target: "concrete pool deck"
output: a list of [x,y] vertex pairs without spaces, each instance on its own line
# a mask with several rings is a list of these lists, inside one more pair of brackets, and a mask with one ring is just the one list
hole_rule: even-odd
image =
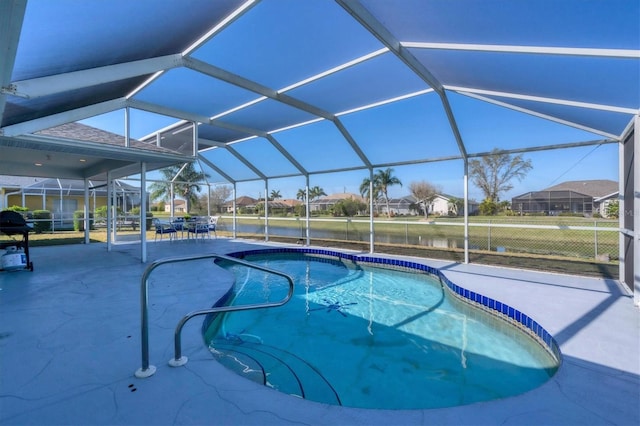
[[[133,373],[141,366],[140,321],[140,279],[148,264],[141,264],[139,244],[114,245],[110,252],[103,243],[30,248],[35,271],[0,272],[0,425],[129,425],[213,424],[222,425],[408,425],[417,424],[460,425],[588,425],[597,424],[640,425],[640,309],[633,306],[633,298],[616,281],[420,259],[412,260],[438,267],[456,284],[504,302],[534,318],[555,337],[563,354],[563,364],[551,380],[539,388],[519,396],[453,408],[403,411],[354,409],[311,402],[277,392],[239,377],[215,362],[200,337],[202,320],[195,318],[185,325],[182,338],[183,352],[190,360],[184,367],[174,368],[166,364],[173,356],[173,332],[178,321],[185,313],[209,307],[231,284],[233,278],[207,260],[161,266],[151,275],[149,292],[150,362],[158,368],[154,376],[138,380]],[[211,252],[222,253],[275,246],[271,244],[220,238],[202,241],[157,242],[148,244],[148,262],[162,258]]]

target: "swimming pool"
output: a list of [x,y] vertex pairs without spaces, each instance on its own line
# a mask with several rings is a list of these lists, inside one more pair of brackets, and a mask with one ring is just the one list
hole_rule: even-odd
[[[353,407],[387,409],[411,409],[447,407],[503,398],[527,392],[546,382],[558,369],[560,354],[554,340],[544,329],[526,315],[506,305],[455,285],[436,269],[417,263],[311,249],[277,249],[238,253],[234,256],[291,274],[296,284],[294,299],[280,308],[228,313],[210,318],[204,336],[217,360],[242,376],[285,393],[324,403]],[[219,262],[223,266],[235,272],[236,282],[229,304],[243,304],[280,300],[287,293],[287,284],[283,279],[254,270]]]

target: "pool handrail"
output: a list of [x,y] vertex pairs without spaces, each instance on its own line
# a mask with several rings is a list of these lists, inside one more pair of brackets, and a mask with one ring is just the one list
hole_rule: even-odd
[[181,331],[185,323],[193,317],[213,313],[247,310],[282,306],[290,300],[294,291],[294,281],[288,274],[269,268],[226,255],[210,253],[196,255],[173,257],[156,260],[145,269],[141,279],[141,340],[142,366],[135,373],[136,378],[144,378],[149,377],[155,373],[156,367],[149,364],[149,342],[148,319],[148,279],[151,273],[159,266],[167,264],[206,259],[220,259],[284,277],[289,282],[289,290],[287,296],[279,302],[274,302],[234,306],[223,306],[192,312],[184,316],[177,325],[174,338],[175,350],[175,358],[169,361],[171,366],[178,366],[183,365],[187,362],[187,358],[181,355]]

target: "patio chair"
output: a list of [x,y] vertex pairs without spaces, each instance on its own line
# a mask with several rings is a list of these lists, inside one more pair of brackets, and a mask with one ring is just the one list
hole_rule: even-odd
[[153,223],[155,228],[155,236],[154,241],[157,241],[157,236],[160,235],[162,239],[165,234],[169,234],[170,241],[172,241],[177,232],[175,228],[171,223],[167,222],[163,222],[158,219],[153,219]]
[[207,220],[199,219],[189,224],[188,233],[188,238],[192,233],[197,242],[199,234],[203,240],[205,236],[210,239],[210,233],[209,224]]
[[181,238],[184,238],[184,232],[188,230],[188,224],[184,217],[171,217],[170,222],[177,232],[176,233],[176,237],[178,230],[181,234]]
[[209,224],[209,230],[214,233],[215,238],[217,238],[217,234],[216,230],[217,226],[217,222],[219,218],[219,216],[209,216],[208,222]]

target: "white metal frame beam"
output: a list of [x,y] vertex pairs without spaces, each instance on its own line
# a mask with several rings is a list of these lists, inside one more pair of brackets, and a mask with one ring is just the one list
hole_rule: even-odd
[[11,87],[7,90],[12,95],[31,99],[54,94],[83,88],[125,79],[154,73],[160,71],[182,66],[182,56],[178,54],[165,56],[105,66],[59,74],[26,80],[12,82]]
[[[238,19],[254,6],[259,3],[260,0],[248,0],[235,10],[228,16],[218,23],[201,37],[183,51],[180,56],[185,57],[207,42],[218,33]],[[150,84],[165,72],[164,70],[159,70],[125,97],[130,98],[132,97]]]
[[183,56],[189,55],[198,48],[206,43],[217,34],[229,26],[246,13],[253,7],[258,4],[261,0],[248,0],[237,8],[230,14],[208,31],[194,43],[182,52]]
[[445,85],[445,89],[457,92],[491,96],[496,96],[515,99],[539,102],[575,107],[599,110],[613,112],[628,114],[638,114],[639,110],[631,108],[585,102],[573,101],[562,99],[544,97],[489,90],[479,89],[459,86]]
[[268,178],[264,173],[257,168],[249,161],[232,147],[228,145],[226,145],[223,147],[239,160],[248,168],[257,175],[263,180],[267,180]]
[[302,175],[307,176],[309,175],[308,171],[279,143],[276,138],[271,135],[267,135],[266,138],[293,166],[297,168]]
[[573,122],[557,118],[557,117],[544,114],[494,99],[488,97],[466,92],[458,92],[459,94],[486,102],[536,117],[548,120],[574,128],[603,136],[607,138],[614,138],[618,140],[619,136],[601,130],[586,126]]
[[27,134],[75,121],[82,120],[87,118],[125,108],[128,104],[124,98],[120,98],[86,106],[78,109],[70,110],[40,118],[15,124],[0,128],[0,136],[5,136],[9,137]]
[[640,50],[624,49],[579,48],[538,46],[506,45],[476,44],[416,42],[408,41],[399,43],[404,47],[408,48],[442,50],[450,50],[473,51],[505,53],[516,53],[569,56],[581,56],[631,59],[640,59]]
[[382,23],[375,18],[360,2],[353,0],[335,0],[341,6],[365,28],[377,38],[392,52],[410,69],[428,85],[436,91],[440,97],[442,105],[459,148],[462,157],[466,158],[466,148],[458,128],[456,120],[448,100],[446,92],[441,84],[435,76],[405,48],[395,38]]
[[21,31],[27,4],[26,0],[5,0],[0,2],[0,57],[3,59],[0,62],[0,123],[4,113],[6,101],[5,89],[10,89],[10,82],[13,71]]
[[[210,119],[206,116],[172,108],[153,103],[132,99],[126,100],[126,105],[132,108],[154,113],[178,119],[185,120],[185,122],[181,122],[178,126],[177,122],[175,128],[185,124],[187,122],[208,123]],[[154,133],[159,133],[160,131]]]
[[199,60],[192,58],[185,58],[184,63],[185,67],[192,69],[199,72],[261,95],[267,98],[277,101],[321,118],[333,122],[364,164],[368,166],[371,164],[366,156],[346,129],[335,115],[319,108],[275,90],[220,68]]
[[205,157],[199,154],[198,159],[198,160],[204,163],[223,177],[230,183],[234,184],[235,186],[236,181],[230,176],[223,171],[212,162]]
[[331,121],[333,114],[302,101],[248,79],[203,61],[190,57],[184,59],[184,65],[185,67],[244,89],[258,94],[270,99],[278,101],[285,104],[309,113],[315,116],[321,117]]

